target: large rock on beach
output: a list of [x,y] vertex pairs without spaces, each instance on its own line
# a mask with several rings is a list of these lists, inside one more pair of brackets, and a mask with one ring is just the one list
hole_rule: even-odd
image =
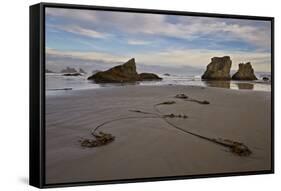
[[139,74],[139,77],[141,81],[150,80],[162,80],[162,78],[161,78],[155,74],[151,73],[143,73]]
[[143,73],[139,75],[136,70],[136,65],[134,57],[125,63],[121,65],[116,66],[106,71],[98,72],[89,77],[88,76],[88,80],[93,80],[97,83],[116,83],[133,82],[145,80],[157,80],[161,79],[156,74],[148,73]]
[[254,73],[254,68],[253,70],[252,66],[250,62],[246,62],[248,63],[243,64],[245,63],[241,63],[239,64],[239,68],[238,70],[232,77],[233,80],[257,80],[257,78]]
[[202,76],[202,79],[207,80],[231,80],[230,71],[232,63],[232,62],[229,56],[226,56],[222,57],[214,57],[211,59],[211,63],[209,63],[205,72]]

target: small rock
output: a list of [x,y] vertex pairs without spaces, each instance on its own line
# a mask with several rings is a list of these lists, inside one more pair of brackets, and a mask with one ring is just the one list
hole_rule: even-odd
[[184,94],[178,94],[174,97],[176,98],[183,99],[189,99],[187,98],[189,97]]
[[75,73],[66,73],[62,75],[64,76],[81,76],[81,74],[77,72]]

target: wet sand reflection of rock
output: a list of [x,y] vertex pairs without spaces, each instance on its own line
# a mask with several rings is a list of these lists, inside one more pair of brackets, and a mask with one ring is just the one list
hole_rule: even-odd
[[203,82],[207,85],[205,86],[212,87],[226,88],[230,89],[230,81],[205,81]]
[[237,83],[238,89],[248,89],[252,90],[254,88],[254,84],[248,83]]

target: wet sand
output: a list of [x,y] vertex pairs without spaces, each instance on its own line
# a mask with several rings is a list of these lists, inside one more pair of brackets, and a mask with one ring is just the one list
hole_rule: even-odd
[[[46,183],[57,183],[139,178],[188,175],[265,170],[270,170],[271,144],[271,99],[270,92],[262,92],[247,90],[234,90],[210,87],[206,88],[191,86],[124,86],[89,90],[67,91],[65,95],[55,96],[47,96],[46,101]],[[135,117],[142,117],[148,115],[129,111],[138,110],[155,113],[154,105],[166,101],[173,101],[177,103],[170,105],[160,105],[156,107],[162,114],[187,114],[187,119],[180,118],[168,119],[172,123],[182,128],[207,137],[229,139],[242,142],[250,148],[253,153],[247,157],[237,156],[227,148],[182,132],[166,123],[162,118],[135,118],[116,121],[103,126],[100,130],[114,135],[115,139],[111,144],[94,148],[82,148],[78,140],[82,138],[92,138],[91,133],[96,126],[106,121],[130,116]],[[183,93],[194,99],[210,101],[209,106],[174,98],[175,94]]]

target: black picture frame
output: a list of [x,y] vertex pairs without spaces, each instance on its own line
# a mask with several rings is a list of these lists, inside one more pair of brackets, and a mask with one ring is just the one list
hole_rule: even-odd
[[[249,175],[268,174],[274,173],[274,17],[268,17],[242,15],[219,14],[209,13],[201,13],[178,11],[163,10],[143,9],[98,6],[78,5],[68,4],[46,3],[41,3],[30,6],[30,89],[30,131],[29,148],[30,152],[29,159],[29,180],[30,185],[40,188],[47,188],[73,186],[96,185],[102,184],[125,183],[140,182],[169,180],[218,177],[235,176]],[[45,7],[61,8],[66,8],[85,10],[98,10],[120,12],[147,13],[156,14],[174,15],[195,16],[221,18],[229,18],[255,20],[271,21],[271,73],[272,77],[271,86],[271,170],[225,173],[206,174],[194,175],[150,178],[128,179],[101,181],[75,182],[52,184],[46,184],[45,179]]]

